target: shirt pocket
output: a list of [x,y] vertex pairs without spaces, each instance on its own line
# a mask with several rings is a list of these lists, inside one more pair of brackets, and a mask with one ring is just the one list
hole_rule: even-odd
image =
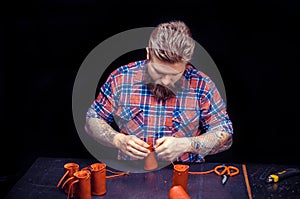
[[144,114],[142,109],[141,109],[137,106],[120,106],[117,112],[117,117],[114,119],[116,120],[120,130],[123,133],[131,135],[135,135],[139,137],[141,137],[143,134],[144,120]]
[[175,136],[182,137],[189,137],[198,135],[200,130],[199,129],[200,116],[200,112],[196,110],[190,110],[183,109],[175,111],[172,119],[173,127],[173,132],[175,132]]

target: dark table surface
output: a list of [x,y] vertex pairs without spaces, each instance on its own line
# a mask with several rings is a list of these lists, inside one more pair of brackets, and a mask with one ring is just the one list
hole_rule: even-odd
[[[274,199],[278,198],[287,199],[300,199],[300,175],[291,177],[276,183],[266,183],[266,177],[272,172],[287,168],[287,165],[259,164],[245,164],[247,176],[250,183],[250,192],[247,189],[244,172],[241,164],[229,164],[239,168],[240,172],[237,176],[230,177],[224,186],[221,183],[221,177],[213,173],[202,175],[194,175],[190,174],[188,177],[188,193],[192,199],[242,199],[253,198]],[[57,158],[39,157],[32,165],[21,179],[19,179],[6,196],[7,199],[64,199],[68,197],[62,190],[55,187],[64,173],[64,164],[70,162],[75,162],[79,164],[81,168],[85,167],[93,163],[98,162],[97,160],[89,159]],[[149,172],[130,172],[129,175],[106,179],[107,194],[100,196],[92,196],[93,199],[102,198],[148,199],[152,198],[165,199],[169,198],[168,194],[172,184],[173,166],[169,165],[160,169]],[[223,163],[202,163],[200,164],[190,164],[189,171],[207,171]],[[115,170],[112,168],[108,167],[108,169]],[[249,197],[249,193],[252,195]]]

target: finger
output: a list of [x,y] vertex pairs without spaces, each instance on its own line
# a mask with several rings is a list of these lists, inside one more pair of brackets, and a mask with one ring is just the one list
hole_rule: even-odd
[[143,147],[143,148],[147,148],[151,146],[146,142],[136,137],[134,137],[134,140],[136,143],[137,144]]
[[139,151],[129,146],[128,146],[125,152],[126,154],[131,156],[132,157],[139,159],[144,159],[147,155],[146,156],[144,155],[145,153]]
[[133,153],[140,156],[145,157],[151,152],[146,148],[145,148],[142,146],[136,143],[135,140],[131,140],[128,142],[127,149],[128,150],[129,150]]
[[165,155],[166,149],[167,151],[167,147],[165,142],[164,142],[155,148],[155,153],[156,151],[157,155]]
[[124,153],[132,158],[139,159],[141,159],[139,160],[144,159],[144,157],[133,154],[131,151],[127,151]]
[[136,137],[132,137],[130,141],[129,139],[130,144],[135,148],[138,150],[139,150],[146,153],[151,152],[146,148],[150,147],[150,145],[142,140]]
[[155,149],[160,146],[164,141],[165,143],[166,137],[162,137],[162,138],[157,139],[155,144],[154,147]]

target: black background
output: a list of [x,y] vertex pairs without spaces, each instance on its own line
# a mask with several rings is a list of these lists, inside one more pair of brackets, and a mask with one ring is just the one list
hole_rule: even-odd
[[114,1],[104,2],[93,0],[47,0],[43,1],[30,1],[14,2],[2,7],[1,22],[1,68],[0,72],[1,116],[1,182],[6,184],[1,189],[7,189],[24,173],[38,156],[64,157],[92,157],[79,139],[73,120],[72,109],[72,89],[78,69],[90,51],[107,38],[126,30],[141,27],[154,27],[159,23],[171,20],[183,20],[191,29],[194,38],[210,55],[218,67],[223,79],[226,91],[228,111],[234,126],[234,143],[231,149],[215,156],[207,157],[207,161],[218,162],[291,164],[300,165],[298,136],[300,122],[298,89],[299,47],[299,1],[242,1],[238,2],[220,1],[183,1],[163,2],[139,1],[139,3],[129,3]]

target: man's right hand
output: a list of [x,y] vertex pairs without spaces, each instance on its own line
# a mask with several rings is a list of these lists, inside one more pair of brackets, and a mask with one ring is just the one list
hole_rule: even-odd
[[133,135],[125,135],[121,133],[117,133],[119,134],[115,135],[113,142],[115,146],[127,155],[128,155],[133,158],[140,159],[147,157],[150,152],[149,149],[146,148],[150,146],[147,143]]

